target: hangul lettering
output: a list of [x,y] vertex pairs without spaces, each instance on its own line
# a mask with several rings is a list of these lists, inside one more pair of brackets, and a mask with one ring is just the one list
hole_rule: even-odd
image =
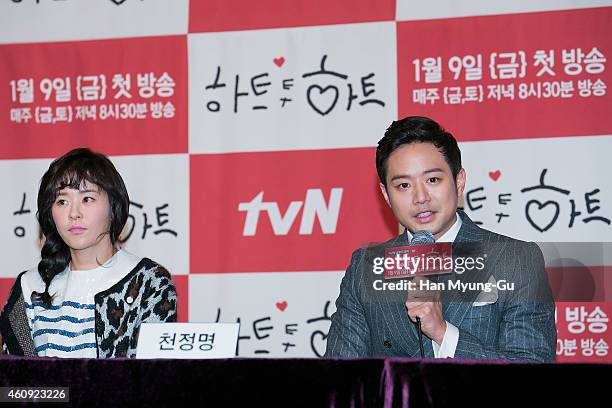
[[147,110],[147,106],[146,103],[138,103],[136,106],[136,118],[139,119],[146,119]]
[[180,334],[179,343],[180,344],[179,348],[184,351],[189,351],[193,349],[193,345],[195,341],[195,333],[182,333]]
[[97,109],[96,105],[87,105],[85,106],[77,106],[76,109],[76,113],[75,118],[80,120],[93,119],[93,120],[97,119]]
[[169,97],[173,95],[174,91],[175,83],[173,79],[169,75],[167,72],[163,72],[163,74],[159,77],[155,83],[155,87],[157,88],[157,95],[161,97]]
[[487,88],[488,92],[487,95],[487,99],[494,99],[498,101],[502,100],[501,99],[501,85],[497,84],[492,84],[494,85],[488,85]]
[[175,116],[175,108],[173,104],[169,101],[165,103],[163,109],[163,114],[164,118],[171,118]]
[[566,307],[565,311],[566,316],[566,320],[569,324],[568,325],[568,329],[570,333],[577,334],[583,333],[585,330],[585,322],[587,315],[584,305],[579,307]]
[[462,100],[462,89],[459,85],[455,87],[445,87],[443,96],[444,98],[444,103],[447,104],[460,104]]
[[417,89],[413,90],[413,102],[421,104],[426,104],[429,102],[432,104],[434,104],[436,100],[440,99],[438,92],[438,88],[423,88],[421,89]]
[[45,101],[48,101],[51,97],[54,91],[55,93],[55,100],[58,102],[66,102],[70,101],[71,97],[70,82],[70,77],[64,78],[54,78],[53,80],[46,78],[40,81],[40,89],[45,97]]
[[131,75],[128,73],[124,75],[120,74],[115,74],[112,79],[112,90],[118,89],[117,93],[114,95],[114,99],[117,99],[121,97],[131,98],[132,96],[129,91],[131,88]]
[[425,83],[437,83],[441,82],[442,78],[442,62],[441,57],[433,58],[435,57],[427,57],[422,62],[418,59],[413,60],[413,64],[415,65],[415,81],[420,83],[421,73],[422,70],[425,74]]
[[154,86],[156,82],[156,79],[153,73],[148,73],[140,74],[140,72],[137,76],[137,85],[139,89],[139,95],[143,98],[149,98],[155,95],[155,91]]
[[585,70],[590,74],[599,74],[605,70],[605,65],[606,59],[602,53],[594,46],[591,51],[585,56],[583,61],[586,65],[585,66]]
[[440,98],[439,94],[438,93],[438,89],[436,88],[427,88],[426,98],[425,98],[427,103],[428,100],[431,104],[434,104],[436,100],[439,100]]
[[34,90],[33,79],[20,79],[16,81],[11,81],[12,95],[12,101],[14,102],[19,101],[19,103],[32,103],[34,100]]
[[92,100],[101,100],[105,99],[106,95],[106,79],[105,75],[101,75],[97,76],[77,76],[77,96],[79,100],[89,101]]
[[[266,88],[270,86],[272,82],[266,81],[270,74],[266,73],[262,73],[264,74],[259,74],[252,77],[250,81],[252,92],[253,90],[253,95],[257,96],[261,96],[267,93],[268,91]],[[255,105],[251,108],[254,110],[265,110],[269,108],[265,105]]]
[[514,100],[515,94],[515,85],[513,84],[502,84],[501,87],[502,96],[511,100]]
[[525,76],[525,69],[526,65],[525,58],[525,51],[517,51],[519,52],[499,53],[492,53],[490,57],[490,62],[489,66],[490,70],[490,74],[493,79],[510,79]]
[[[176,339],[176,333],[170,335],[167,333],[163,333],[160,339],[159,346],[160,344],[160,350],[174,350],[174,347]],[[173,347],[165,348],[163,346],[167,344]]]
[[50,107],[37,107],[35,112],[36,122],[37,123],[48,124],[53,122],[53,115],[52,108]]
[[59,122],[71,122],[72,120],[72,110],[70,106],[58,106],[55,108],[55,112],[54,123]]
[[580,48],[576,49],[572,49],[568,50],[564,49],[562,51],[562,62],[564,65],[564,70],[567,75],[577,75],[581,73],[583,68],[581,64],[584,57],[584,54]]
[[558,355],[571,356],[575,356],[575,354],[577,347],[576,339],[557,339],[557,350],[556,354]]
[[604,96],[606,93],[607,86],[605,84],[602,79],[597,79],[593,85],[592,86],[592,90],[594,95],[597,96]]
[[600,339],[594,346],[596,356],[603,357],[608,355],[609,346],[608,345],[605,341],[604,339]]
[[198,338],[198,342],[200,343],[199,348],[200,350],[205,351],[210,351],[213,347],[215,333],[209,334],[201,333]]
[[537,50],[534,55],[534,66],[537,67],[541,65],[541,67],[536,74],[537,77],[547,74],[551,76],[555,76],[556,75],[552,68],[554,65],[554,50],[548,50],[548,54],[545,50]]
[[594,343],[593,339],[589,338],[585,339],[581,339],[581,354],[588,357],[592,356],[594,353],[593,346],[594,348]]
[[471,55],[467,55],[462,58],[455,56],[451,57],[448,64],[449,70],[455,74],[453,79],[458,80],[463,69],[465,72],[465,78],[467,81],[482,80],[482,56],[483,55],[479,54],[475,56]]
[[605,313],[601,309],[598,305],[589,315],[586,320],[588,324],[588,328],[589,332],[594,333],[604,333],[607,329],[607,324],[609,319]]
[[422,104],[426,104],[427,100],[426,99],[427,91],[424,87],[420,89],[414,89],[412,95],[412,99],[413,103]]
[[462,100],[462,103],[469,102],[482,102],[483,94],[483,89],[482,85],[478,85],[480,86],[466,86],[464,90],[464,96]]
[[519,99],[526,99],[532,96],[539,98],[541,97],[541,85],[538,81],[538,83],[521,83],[519,86]]
[[435,58],[429,58],[423,59],[423,68],[422,68],[425,73],[425,83],[437,83],[441,82],[442,78],[442,70],[441,57]]
[[592,94],[592,82],[589,78],[584,80],[578,80],[578,84],[577,84],[579,91],[579,95],[582,97],[590,97]]
[[[217,66],[216,74],[213,83],[205,86],[205,90],[221,88],[225,88],[227,84],[220,81],[221,67]],[[211,112],[219,112],[221,108],[220,102],[215,100],[211,100],[206,103],[207,109]]]
[[28,123],[32,118],[31,108],[15,108],[11,110],[11,120],[12,122],[21,123]]
[[561,98],[570,98],[573,96],[574,90],[573,81],[561,81],[560,84],[560,89],[561,93],[560,94]]
[[151,113],[151,117],[155,119],[159,119],[162,118],[163,112],[163,103],[161,102],[152,102],[149,104],[149,108]]

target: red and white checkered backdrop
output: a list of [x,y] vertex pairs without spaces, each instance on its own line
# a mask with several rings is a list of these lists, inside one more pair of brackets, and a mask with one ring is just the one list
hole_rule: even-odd
[[342,276],[353,250],[368,242],[387,240],[399,229],[378,193],[373,147],[394,118],[425,114],[440,122],[459,139],[468,176],[464,204],[467,214],[486,228],[521,239],[542,242],[553,289],[563,302],[557,303],[558,361],[612,361],[609,353],[612,277],[612,186],[609,167],[612,156],[611,74],[606,59],[612,55],[612,0],[462,0],[122,0],[7,0],[0,2],[0,221],[0,301],[3,305],[15,275],[39,262],[39,236],[35,217],[37,184],[52,159],[79,145],[109,154],[126,181],[132,202],[126,233],[128,251],[157,260],[172,272],[179,291],[179,321],[241,321],[239,356],[310,357],[321,355]]

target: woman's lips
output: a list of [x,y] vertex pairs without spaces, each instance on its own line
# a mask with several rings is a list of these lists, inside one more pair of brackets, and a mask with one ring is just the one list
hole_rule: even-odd
[[74,234],[80,234],[86,231],[86,228],[82,227],[72,227],[68,229],[68,231]]
[[415,218],[417,222],[423,224],[428,223],[432,221],[435,215],[435,212],[431,211],[426,211],[419,213]]

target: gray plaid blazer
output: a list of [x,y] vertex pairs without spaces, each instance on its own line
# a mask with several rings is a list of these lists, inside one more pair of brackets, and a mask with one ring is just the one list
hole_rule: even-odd
[[[514,290],[500,290],[488,301],[480,302],[484,293],[477,290],[462,292],[455,290],[442,292],[443,317],[459,329],[459,338],[454,358],[475,359],[502,359],[544,361],[554,361],[556,346],[555,308],[545,270],[542,253],[536,244],[523,242],[482,229],[472,222],[463,211],[458,210],[463,223],[453,245],[453,257],[486,255],[485,267],[480,271],[471,270],[459,275],[455,273],[444,275],[444,281],[459,279],[464,282],[486,282],[493,278],[496,282],[503,280],[514,284]],[[420,357],[416,326],[410,320],[405,310],[405,291],[376,291],[372,289],[373,281],[383,277],[372,272],[373,257],[384,255],[384,248],[408,245],[406,233],[375,247],[359,249],[353,253],[351,262],[343,278],[327,340],[326,357],[347,357],[388,356]],[[434,357],[431,341],[424,336],[425,357]]]

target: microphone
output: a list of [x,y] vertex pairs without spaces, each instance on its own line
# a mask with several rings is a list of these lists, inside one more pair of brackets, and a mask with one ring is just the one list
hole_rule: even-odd
[[[434,235],[427,231],[417,231],[413,236],[409,244],[410,245],[414,245],[431,244],[435,242]],[[416,322],[419,341],[420,354],[421,358],[424,358],[424,352],[423,337],[420,318],[416,316]]]
[[428,244],[435,243],[435,240],[433,234],[432,234],[428,231],[426,231],[422,230],[415,233],[412,238],[409,244],[409,245],[422,244]]

